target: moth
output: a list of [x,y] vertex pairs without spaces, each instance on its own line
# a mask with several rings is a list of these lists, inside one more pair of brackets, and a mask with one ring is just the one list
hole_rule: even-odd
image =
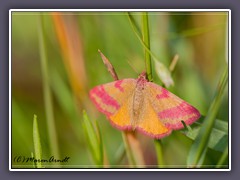
[[182,121],[189,125],[199,119],[201,115],[197,109],[183,100],[157,84],[148,81],[145,72],[143,72],[135,79],[129,78],[120,80],[97,86],[90,90],[90,98],[93,102],[99,111],[106,115],[107,118],[113,126],[120,130],[137,131],[141,132],[153,138],[157,138],[158,139],[169,135],[172,131],[184,128]]

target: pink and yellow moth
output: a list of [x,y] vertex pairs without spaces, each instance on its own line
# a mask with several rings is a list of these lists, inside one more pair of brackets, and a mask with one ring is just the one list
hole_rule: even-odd
[[201,116],[198,110],[186,102],[162,87],[147,80],[145,71],[139,75],[138,79],[124,79],[97,86],[90,91],[90,97],[100,112],[101,112],[107,116],[113,126],[121,130],[136,130],[154,138],[161,138],[170,134],[172,130],[176,130],[184,128],[182,121],[189,125],[196,121]]

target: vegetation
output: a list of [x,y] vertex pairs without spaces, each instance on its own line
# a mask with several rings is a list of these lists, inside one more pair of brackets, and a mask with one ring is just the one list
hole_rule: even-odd
[[[228,168],[228,123],[229,119],[228,94],[227,33],[227,13],[221,12],[204,13],[155,12],[144,13],[138,12],[92,12],[58,13],[48,12],[44,13],[22,12],[13,12],[12,17],[12,137],[12,168],[124,168],[128,167],[181,168]],[[146,71],[150,80],[166,88],[191,104],[201,112],[202,117],[195,123],[179,131],[175,131],[169,136],[159,140],[154,140],[141,134],[129,134],[118,130],[112,127],[103,114],[99,113],[89,99],[88,92],[94,86],[113,81],[112,77],[105,67],[99,54],[98,49],[107,57],[115,69],[119,79],[130,78],[136,78],[142,71]],[[40,159],[48,159],[53,156],[58,162],[17,162],[13,160],[19,156]],[[67,157],[71,158],[66,162],[62,161]],[[178,56],[178,61],[172,60]]]

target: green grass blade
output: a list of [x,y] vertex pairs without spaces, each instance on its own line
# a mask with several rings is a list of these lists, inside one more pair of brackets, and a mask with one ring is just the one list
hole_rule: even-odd
[[[167,87],[172,84],[173,84],[173,81],[170,73],[168,68],[162,63],[150,49],[150,42],[149,44],[149,48],[145,43],[141,37],[141,33],[139,33],[139,29],[130,13],[128,13],[128,18],[130,22],[132,28],[135,34],[140,42],[144,48],[145,52],[149,54],[149,56],[153,58],[155,64],[155,68],[158,75],[161,80],[165,85]],[[145,24],[143,28],[145,29],[149,29],[148,26],[148,19],[145,17],[146,18],[142,18],[142,22]],[[146,67],[147,71],[153,71],[149,68],[153,68],[151,66],[151,61],[146,60]],[[149,80],[152,81],[152,75],[150,75]],[[144,36],[146,37],[146,33],[145,35],[143,33],[143,37]],[[147,32],[150,30],[146,30]],[[146,13],[145,15],[142,16],[146,16]]]
[[104,165],[104,156],[103,158],[104,154],[104,150],[102,136],[100,130],[99,125],[97,121],[95,121],[95,125],[98,139],[99,139],[99,159],[100,165]]
[[163,145],[161,140],[154,140],[155,147],[157,155],[158,165],[159,168],[163,168],[165,167],[165,163],[163,155]]
[[145,49],[151,56],[151,57],[160,62],[158,59],[149,48],[150,47],[147,47],[142,38],[140,35],[142,34],[138,32],[140,31],[137,29],[140,29],[136,26],[136,22],[134,21],[133,20],[132,15],[131,17],[130,13],[128,13],[128,18],[130,22],[132,28],[136,36],[142,45]]
[[[208,144],[208,148],[221,152],[223,152],[228,145],[228,122],[223,121],[218,119],[216,119],[209,138]],[[192,126],[192,131],[186,130],[181,131],[189,138],[193,140],[195,140],[202,126],[202,121],[206,118],[204,117],[200,117],[202,118],[190,126]]]
[[85,110],[83,112],[83,127],[85,135],[87,139],[87,143],[91,153],[93,159],[96,165],[100,167],[103,165],[103,149],[102,140],[99,129],[97,124],[96,129],[94,128],[93,124],[90,120]]
[[221,157],[216,166],[216,168],[224,168],[224,163],[226,160],[228,156],[228,146],[227,146],[224,151]]
[[142,34],[138,32],[140,31],[137,29],[140,29],[136,26],[136,22],[134,21],[133,20],[132,15],[131,17],[130,13],[128,13],[128,18],[130,22],[132,28],[136,36],[142,45],[145,49],[151,56],[153,58],[158,61],[159,61],[158,59],[149,48],[150,47],[147,47],[142,38],[140,35]]
[[[37,168],[35,161],[32,161],[33,168]],[[31,158],[34,159],[34,154],[35,153],[31,152]]]
[[[33,122],[33,135],[34,151],[34,155],[35,159],[40,160],[42,159],[42,151],[40,137],[38,126],[37,117],[38,116],[34,115]],[[37,161],[36,163],[36,167],[38,168],[42,168],[42,166],[41,161]]]
[[[150,46],[149,29],[148,20],[148,16],[147,12],[143,12],[142,17],[142,40],[146,46],[148,50],[149,49],[150,51]],[[146,70],[147,76],[149,80],[149,81],[153,81],[152,72],[152,67],[151,56],[149,52],[145,49],[144,50],[144,55]]]
[[128,161],[129,166],[133,168],[137,167],[137,164],[133,154],[133,150],[132,152],[131,147],[126,134],[122,133],[123,141],[125,145],[125,147],[127,158],[129,162]]
[[[150,49],[150,45],[149,30],[148,20],[148,16],[147,12],[144,12],[142,15],[142,32],[143,36],[142,40],[146,46],[144,53],[145,57],[146,70],[149,81],[153,81],[152,72],[151,55],[147,49],[151,50]],[[164,167],[163,150],[161,140],[155,140],[155,148],[157,153],[158,165],[160,167]]]
[[[46,48],[46,44],[45,40],[46,38],[44,34],[43,16],[40,15],[39,20],[39,30],[38,34],[39,38],[39,43],[40,57],[42,74],[43,84],[43,89],[45,108],[46,116],[48,132],[49,136],[49,142],[52,155],[57,159],[61,159],[59,157],[59,153],[57,136],[55,122],[54,118],[53,107],[52,96],[50,88],[50,82],[48,70],[47,55]],[[57,167],[58,167],[59,163],[57,161],[54,166]]]
[[142,37],[142,33],[141,30],[138,25],[136,21],[132,15],[128,12],[127,14],[130,22],[132,26],[132,28],[133,28],[135,33],[137,33],[137,37],[139,37],[141,39],[140,37]]
[[60,73],[60,72],[54,69],[52,69],[50,73],[51,77],[51,88],[53,92],[53,94],[60,107],[62,110],[69,118],[68,120],[72,122],[70,124],[74,134],[78,139],[80,142],[82,139],[82,135],[83,134],[79,133],[79,127],[81,124],[81,122],[79,120],[80,116],[77,112],[76,102],[74,101],[74,97],[72,91],[71,93],[71,89],[67,86],[67,82],[65,82],[63,77]]
[[72,118],[70,119],[77,119],[76,114],[76,107],[74,106],[74,102],[70,88],[68,88],[67,84],[64,80],[63,76],[60,75],[60,71],[59,73],[56,69],[54,69],[49,72],[51,77],[50,80],[51,83],[50,83],[52,91],[63,111],[65,111],[68,116]]
[[196,166],[201,164],[200,161],[205,155],[206,149],[208,147],[208,143],[212,129],[214,125],[217,113],[218,113],[222,98],[224,94],[224,91],[226,87],[228,79],[228,70],[227,66],[225,71],[226,72],[224,72],[219,84],[220,84],[218,88],[217,89],[215,97],[208,111],[208,113],[200,130],[191,148],[188,156],[187,163],[189,167],[196,167]]
[[126,150],[124,144],[123,142],[122,145],[121,143],[115,154],[114,163],[112,164],[120,164],[122,160],[126,155]]

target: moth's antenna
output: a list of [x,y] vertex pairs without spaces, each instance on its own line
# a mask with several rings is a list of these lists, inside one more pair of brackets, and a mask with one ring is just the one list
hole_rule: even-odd
[[140,74],[134,67],[130,62],[128,59],[127,62],[129,65],[134,71],[138,76]]

